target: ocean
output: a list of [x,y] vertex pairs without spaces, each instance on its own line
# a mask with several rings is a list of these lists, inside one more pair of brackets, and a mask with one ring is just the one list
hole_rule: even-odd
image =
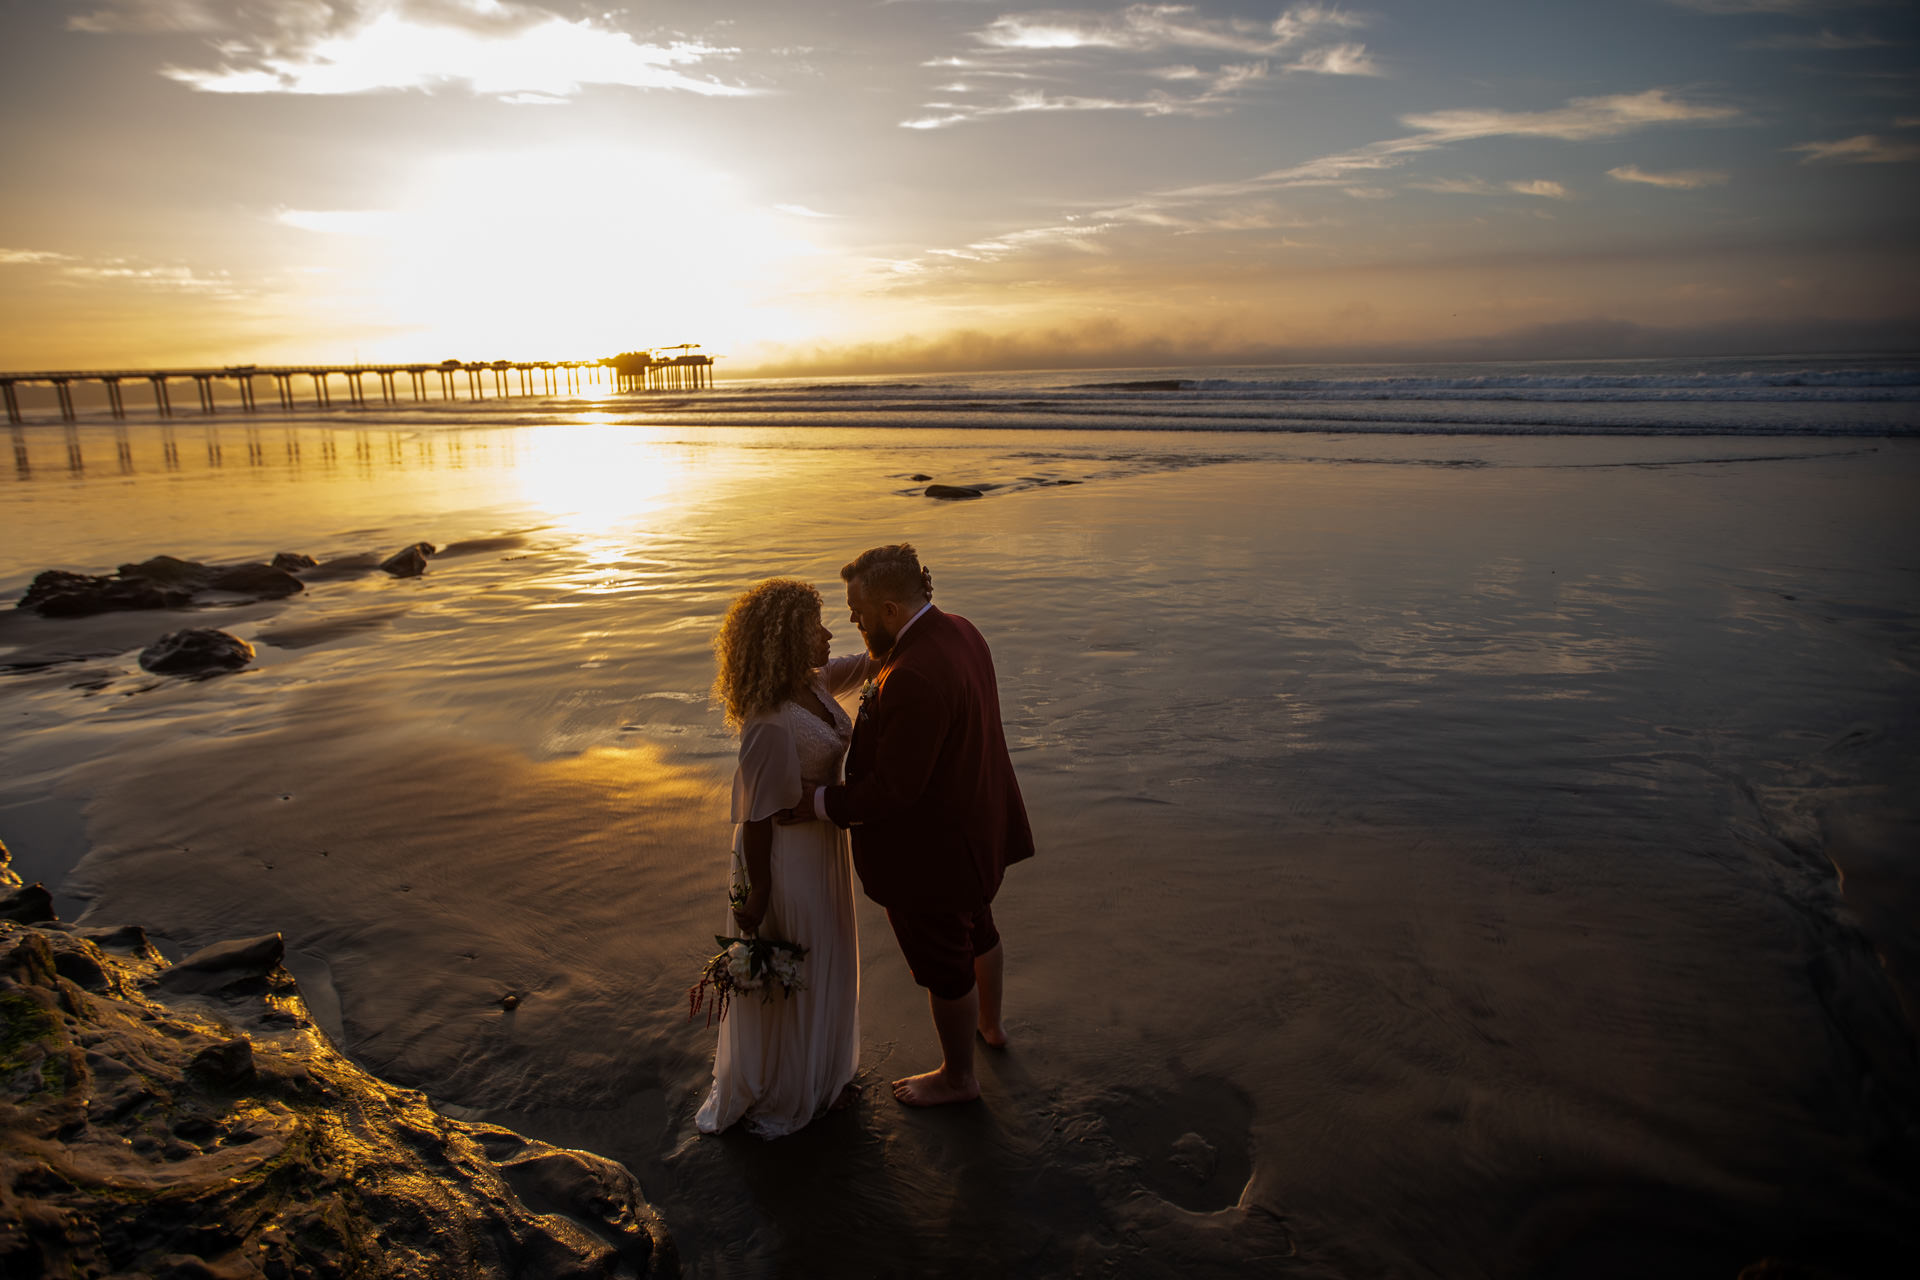
[[[158,418],[85,402],[74,425],[29,400],[0,511],[0,596],[16,598],[43,568],[99,573],[160,553],[207,561],[387,553],[421,539],[446,549],[420,578],[318,578],[289,600],[61,620],[0,610],[0,838],[72,917],[147,925],[170,951],[276,930],[323,1022],[356,1059],[444,1108],[626,1161],[663,1214],[690,1273],[1554,1276],[1731,1274],[1769,1254],[1861,1277],[1919,1245],[1920,1098],[1913,1023],[1920,962],[1920,359],[1814,358],[1133,370],[734,382],[704,392],[444,402]],[[1040,848],[995,903],[1009,957],[1010,1051],[987,1061],[979,1107],[907,1113],[884,1082],[930,1065],[931,1028],[878,911],[861,904],[864,1098],[789,1140],[695,1134],[713,1033],[684,1019],[685,990],[724,915],[730,735],[708,700],[711,631],[732,595],[763,576],[819,583],[838,653],[856,639],[839,604],[838,567],[865,546],[910,539],[934,571],[937,604],[971,618],[994,647],[1007,728]],[[134,659],[158,634],[218,624],[257,647],[245,672],[200,683],[148,675]],[[929,482],[978,489],[975,499],[928,499]]]

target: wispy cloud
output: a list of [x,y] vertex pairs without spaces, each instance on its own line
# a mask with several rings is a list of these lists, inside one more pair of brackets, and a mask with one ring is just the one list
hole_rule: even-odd
[[1378,64],[1367,52],[1364,45],[1357,43],[1342,43],[1311,51],[1287,65],[1288,69],[1328,75],[1357,76],[1381,76],[1385,74]]
[[1514,194],[1562,200],[1572,198],[1563,183],[1546,179],[1520,180],[1496,183],[1473,177],[1453,179],[1440,179],[1410,182],[1408,186],[1437,193],[1485,196],[1502,196]]
[[815,210],[805,205],[784,203],[780,203],[773,206],[777,211],[791,215],[814,219],[827,219],[839,216]]
[[333,95],[460,86],[510,102],[544,105],[562,104],[590,84],[737,96],[747,89],[687,73],[686,68],[734,52],[688,41],[648,43],[589,19],[568,20],[541,6],[500,0],[335,0],[325,3],[260,6],[237,0],[120,0],[69,21],[73,29],[91,32],[195,32],[207,34],[219,63],[214,66],[166,66],[161,74],[208,93]]
[[0,266],[9,265],[40,265],[72,261],[71,255],[48,251],[0,248]]
[[1273,56],[1322,31],[1351,29],[1364,24],[1361,18],[1333,7],[1314,4],[1295,6],[1268,25],[1241,19],[1214,19],[1198,16],[1193,5],[1133,4],[1115,13],[1052,10],[1000,16],[974,35],[977,42],[992,48],[1043,51],[1090,49],[1157,51],[1179,48],[1206,50],[1243,55]]
[[[941,92],[968,96],[985,87],[972,82],[989,76],[1051,81],[1071,86],[1048,92],[1022,91],[1001,96],[959,97],[923,103],[923,114],[901,122],[903,127],[922,130],[1033,112],[1127,112],[1149,116],[1212,115],[1232,108],[1239,93],[1271,77],[1276,57],[1289,56],[1280,71],[1345,76],[1377,76],[1385,73],[1362,44],[1346,38],[1315,48],[1313,41],[1347,36],[1366,22],[1361,16],[1328,5],[1297,4],[1269,23],[1203,16],[1190,4],[1133,4],[1114,12],[1051,10],[1001,15],[973,33],[971,54],[931,60],[925,66],[965,71],[966,79],[943,86]],[[1125,76],[1159,81],[1167,87],[1143,93],[1127,92]],[[1197,56],[1198,62],[1142,66],[1147,57]],[[1207,54],[1224,60],[1207,67]],[[1095,84],[1075,83],[1097,75]]]
[[1729,177],[1724,171],[1694,170],[1659,173],[1645,171],[1634,165],[1625,165],[1609,169],[1607,174],[1619,181],[1644,184],[1668,189],[1694,190],[1726,183]]
[[[1266,209],[1248,208],[1276,192],[1296,188],[1334,188],[1356,199],[1380,199],[1393,194],[1377,180],[1418,156],[1470,140],[1505,136],[1580,141],[1612,138],[1671,124],[1732,122],[1741,116],[1734,107],[1688,99],[1663,88],[1635,93],[1575,99],[1556,109],[1528,112],[1469,109],[1414,113],[1400,118],[1415,133],[1313,158],[1247,178],[1157,191],[1095,210],[1087,218],[1065,225],[1009,234],[954,250],[929,250],[931,259],[992,261],[1020,249],[1072,237],[1075,248],[1090,249],[1102,238],[1128,228],[1183,233],[1292,225]],[[1409,186],[1452,194],[1520,196],[1558,200],[1574,198],[1564,184],[1546,178],[1495,183],[1475,178],[1414,182]]]
[[[923,105],[930,114],[901,122],[901,127],[919,130],[937,129],[981,119],[1040,112],[1125,112],[1149,116],[1198,115],[1214,114],[1246,87],[1265,78],[1269,71],[1266,63],[1231,65],[1203,76],[1200,89],[1184,94],[1161,90],[1130,98],[1020,90],[990,102],[933,101]],[[1162,77],[1179,82],[1188,78],[1177,75]]]
[[1560,108],[1533,113],[1474,108],[1418,113],[1401,117],[1402,123],[1419,131],[1430,142],[1506,136],[1585,140],[1615,137],[1648,126],[1673,123],[1723,121],[1736,117],[1740,112],[1731,106],[1686,101],[1660,88],[1639,93],[1575,99]]
[[1860,164],[1879,163],[1901,163],[1920,160],[1920,142],[1882,138],[1876,135],[1865,134],[1839,140],[1807,142],[1793,146],[1787,149],[1803,153],[1802,164],[1829,161]]

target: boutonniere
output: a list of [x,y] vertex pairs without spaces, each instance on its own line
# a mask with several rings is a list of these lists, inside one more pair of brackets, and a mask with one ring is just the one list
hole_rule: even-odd
[[879,694],[879,686],[876,681],[869,678],[861,688],[859,699],[859,714],[866,715]]

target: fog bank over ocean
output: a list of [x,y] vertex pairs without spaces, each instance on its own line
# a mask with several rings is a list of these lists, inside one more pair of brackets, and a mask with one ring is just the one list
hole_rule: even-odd
[[[55,621],[0,609],[0,839],[90,923],[143,922],[171,949],[278,929],[304,986],[355,1060],[448,1109],[627,1162],[697,1277],[798,1271],[1162,1275],[1728,1275],[1769,1254],[1863,1277],[1920,1246],[1920,1095],[1915,1054],[1920,909],[1920,367],[1868,359],[1108,371],[735,383],[698,395],[409,404],[345,412],[45,421],[15,428],[0,543],[0,598],[14,600],[41,568],[98,573],[160,552],[208,562],[504,539],[411,578],[316,580],[287,601]],[[905,539],[933,566],[938,604],[973,619],[995,648],[1006,722],[1041,852],[1012,871],[996,909],[1009,950],[1012,1050],[989,1061],[981,1107],[911,1114],[873,1085],[929,1063],[925,1009],[871,904],[861,911],[865,1098],[778,1144],[694,1133],[714,1037],[684,1017],[686,987],[724,914],[730,740],[707,696],[710,633],[730,596],[761,576],[798,574],[837,600],[837,567],[868,544]],[[258,646],[245,672],[199,683],[151,677],[133,659],[159,633],[218,624]],[[982,488],[977,500],[930,501],[919,478]],[[831,606],[836,653],[858,638]]]

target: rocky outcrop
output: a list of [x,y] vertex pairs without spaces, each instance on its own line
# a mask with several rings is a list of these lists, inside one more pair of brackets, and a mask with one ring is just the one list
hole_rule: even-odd
[[254,600],[283,598],[304,590],[302,582],[283,568],[267,564],[209,565],[162,555],[138,563],[122,564],[112,576],[45,570],[37,576],[17,606],[50,617],[79,617],[112,611],[191,607],[202,593],[242,596]]
[[923,496],[935,499],[952,500],[980,498],[985,490],[979,487],[954,485],[935,483],[927,485]]
[[141,668],[156,674],[202,676],[237,670],[249,664],[256,654],[252,645],[226,631],[209,628],[194,628],[165,634],[140,653],[138,661]]
[[279,936],[219,945],[169,967],[138,929],[100,930],[0,921],[0,1275],[185,1277],[625,1277],[675,1273],[672,1249],[632,1175],[617,1163],[438,1114],[423,1095],[373,1078],[338,1053],[315,1026],[290,975],[279,965]]
[[[115,611],[188,608],[202,602],[201,597],[213,594],[219,601],[236,595],[252,601],[282,599],[305,590],[303,579],[323,580],[354,576],[379,569],[401,578],[421,575],[436,552],[433,544],[422,540],[382,559],[377,552],[351,555],[322,563],[305,553],[279,552],[270,563],[211,565],[160,554],[141,562],[121,564],[113,575],[92,575],[49,569],[38,574],[16,606],[49,617],[81,617]],[[447,549],[462,554],[518,545],[522,540],[517,534],[488,539],[474,539]]]
[[400,550],[379,565],[380,569],[397,577],[412,577],[422,575],[427,567],[427,559],[435,554],[433,543],[419,542]]

